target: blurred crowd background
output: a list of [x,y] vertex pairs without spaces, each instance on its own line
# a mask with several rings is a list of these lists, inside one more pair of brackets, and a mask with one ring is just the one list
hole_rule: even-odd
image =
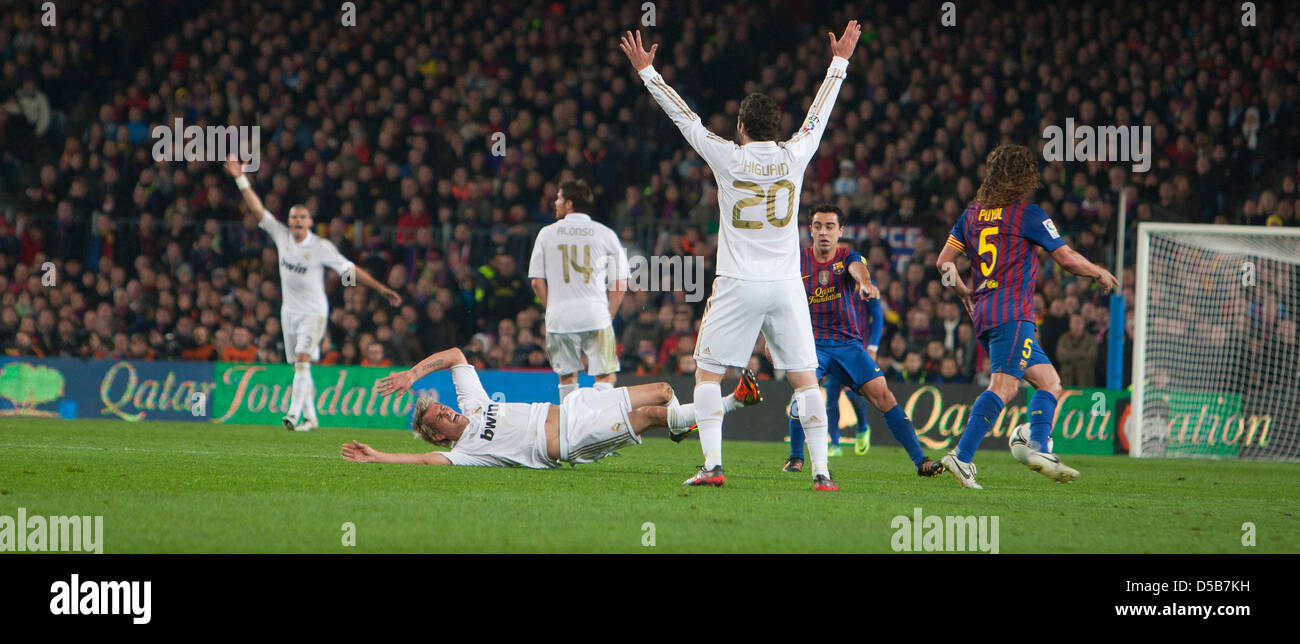
[[[339,3],[292,1],[274,3],[119,0],[58,4],[58,26],[41,27],[35,3],[0,14],[0,347],[10,355],[153,359],[283,361],[276,252],[218,163],[155,161],[150,129],[159,124],[261,126],[261,158],[252,185],[281,219],[294,202],[309,206],[319,234],[404,296],[400,308],[330,276],[331,316],[324,363],[406,365],[447,346],[463,346],[482,368],[547,368],[542,315],[525,275],[535,231],[554,220],[555,187],[567,175],[585,179],[596,190],[597,218],[619,233],[631,255],[706,256],[710,283],[718,217],[713,176],[647,94],[616,44],[619,32],[642,23],[641,2],[376,1],[356,4],[356,27],[341,27]],[[1071,245],[1090,259],[1114,269],[1118,193],[1128,191],[1128,247],[1122,270],[1131,319],[1136,224],[1141,221],[1300,226],[1300,113],[1300,15],[1258,2],[1257,27],[1243,27],[1238,6],[1212,2],[962,2],[953,27],[942,27],[937,3],[823,3],[771,0],[731,3],[661,3],[647,41],[660,43],[655,66],[717,134],[733,139],[739,100],[748,92],[767,92],[784,107],[783,131],[795,132],[830,61],[826,32],[858,17],[865,30],[819,150],[805,177],[801,205],[831,200],[847,211],[853,245],[867,258],[880,285],[886,320],[878,360],[893,379],[915,382],[978,382],[988,371],[964,313],[940,285],[933,261],[950,227],[979,186],[985,154],[1003,140],[1039,147],[1047,125],[1149,125],[1153,134],[1151,171],[1133,174],[1130,163],[1045,163],[1039,201]],[[1109,308],[1090,282],[1067,274],[1045,256],[1036,303],[1042,344],[1071,387],[1104,383]],[[615,321],[624,373],[687,374],[703,304],[678,293],[629,292]],[[898,225],[919,227],[919,243],[903,248],[887,232]],[[766,377],[780,377],[757,349],[752,363]],[[492,154],[497,132],[504,133],[504,155]]]

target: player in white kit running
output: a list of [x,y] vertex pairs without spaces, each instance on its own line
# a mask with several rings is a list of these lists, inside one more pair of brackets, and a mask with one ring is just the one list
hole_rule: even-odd
[[360,283],[378,291],[395,307],[401,304],[400,295],[374,279],[368,272],[342,256],[332,242],[311,233],[312,215],[304,205],[294,205],[289,209],[288,226],[278,221],[265,207],[242,172],[240,162],[231,157],[225,164],[251,211],[261,216],[259,226],[269,234],[277,248],[282,296],[281,322],[287,362],[294,365],[290,407],[282,421],[285,428],[294,431],[309,431],[318,425],[315,403],[315,389],[310,370],[311,363],[320,360],[320,344],[323,338],[329,313],[329,306],[324,287],[324,268],[330,268],[343,276],[345,284]]
[[577,373],[582,367],[581,356],[586,355],[589,374],[595,377],[597,390],[607,390],[613,387],[619,367],[612,317],[621,304],[629,275],[626,253],[614,231],[590,218],[594,203],[591,189],[581,179],[561,183],[555,203],[557,222],[542,228],[535,241],[528,272],[532,287],[545,309],[546,349],[552,368],[559,376],[560,401],[577,388]]
[[[407,464],[556,468],[564,461],[573,464],[594,462],[627,445],[640,443],[643,432],[666,426],[677,439],[690,432],[695,422],[694,405],[678,403],[668,382],[600,390],[582,387],[566,397],[560,405],[545,403],[521,403],[495,402],[484,390],[474,367],[467,363],[461,349],[453,348],[433,354],[407,371],[393,373],[375,383],[377,393],[386,396],[408,391],[419,378],[442,369],[450,369],[460,412],[437,402],[436,395],[423,395],[417,400],[412,419],[412,430],[425,441],[451,450],[422,453],[385,453],[357,441],[343,444],[341,453],[348,461]],[[724,403],[728,411],[763,401],[755,380],[744,377]]]
[[828,32],[833,59],[800,130],[787,141],[776,143],[781,109],[771,97],[752,93],[740,103],[737,127],[741,145],[713,134],[652,66],[657,44],[646,52],[639,32],[626,34],[619,44],[658,104],[672,120],[695,151],[708,163],[717,182],[720,219],[716,279],[704,313],[694,356],[697,366],[694,397],[705,464],[684,484],[721,486],[726,482],[721,460],[722,406],[719,382],[728,367],[745,368],[760,332],[767,341],[775,368],[787,371],[811,455],[814,490],[837,491],[827,465],[827,424],[825,406],[816,379],[817,360],[810,318],[800,272],[798,205],[804,171],[818,147],[862,28],[852,19],[839,39]]

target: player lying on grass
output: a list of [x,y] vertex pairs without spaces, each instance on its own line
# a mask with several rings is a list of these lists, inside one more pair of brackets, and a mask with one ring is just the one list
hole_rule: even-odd
[[[924,455],[912,423],[887,386],[885,377],[863,344],[857,317],[853,311],[853,299],[870,300],[878,296],[865,261],[858,252],[838,246],[845,224],[843,210],[830,203],[820,203],[812,208],[809,223],[812,245],[800,253],[801,268],[815,341],[818,380],[828,374],[861,394],[883,413],[888,429],[905,449],[921,477],[933,477],[943,472],[943,466]],[[803,470],[804,434],[795,400],[789,413],[790,455],[782,471],[797,472]]]
[[[1073,481],[1079,474],[1050,452],[1048,441],[1058,401],[1063,392],[1057,372],[1037,341],[1033,298],[1038,272],[1037,245],[1050,253],[1056,264],[1069,272],[1094,279],[1104,295],[1117,285],[1115,276],[1068,248],[1043,208],[1027,200],[1040,185],[1036,156],[1024,145],[1002,144],[987,155],[986,175],[971,204],[957,220],[936,262],[945,284],[956,291],[971,316],[978,339],[988,354],[992,371],[990,384],[970,408],[970,417],[956,448],[940,461],[966,488],[981,489],[972,460],[979,444],[1012,397],[1018,393],[1022,378],[1037,389],[1028,405],[1031,431],[1028,468],[1059,482]],[[959,254],[966,254],[971,263],[974,289],[958,276],[953,262]]]
[[[474,367],[468,364],[460,349],[454,348],[433,354],[409,370],[388,375],[376,383],[377,392],[385,396],[410,390],[414,383],[427,374],[444,369],[450,369],[460,412],[436,402],[436,397],[427,394],[416,401],[411,429],[423,440],[450,450],[415,454],[384,453],[358,441],[343,444],[341,453],[348,461],[405,464],[499,466],[518,466],[541,469],[560,467],[561,461],[572,464],[596,462],[622,446],[641,443],[641,433],[666,426],[676,442],[695,429],[695,405],[679,404],[669,383],[658,383],[602,390],[581,388],[566,396],[561,404],[494,402],[482,387]],[[744,372],[733,394],[723,399],[726,412],[762,401],[753,373]]]

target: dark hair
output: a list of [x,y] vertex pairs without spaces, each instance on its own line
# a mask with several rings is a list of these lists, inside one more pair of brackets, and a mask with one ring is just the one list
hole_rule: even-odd
[[994,208],[1006,206],[1026,198],[1034,190],[1038,188],[1041,183],[1034,154],[1026,146],[1013,144],[1002,144],[990,152],[986,159],[985,178],[975,194],[975,201],[983,208]]
[[741,101],[739,111],[739,121],[745,127],[748,138],[754,141],[773,141],[777,138],[780,118],[780,109],[775,100],[761,93],[754,93],[747,96]]
[[592,214],[595,205],[592,191],[585,181],[579,179],[563,181],[559,187],[559,191],[563,194],[564,199],[572,202],[574,211],[581,213]]
[[842,210],[837,206],[829,202],[822,202],[813,206],[809,215],[809,223],[811,226],[812,217],[818,213],[831,213],[836,214],[838,226],[843,227],[847,222],[846,217]]

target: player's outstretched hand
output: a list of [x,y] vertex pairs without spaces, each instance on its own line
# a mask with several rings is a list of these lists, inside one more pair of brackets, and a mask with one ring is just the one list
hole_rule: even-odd
[[842,36],[838,40],[832,32],[828,32],[828,36],[830,43],[833,56],[849,59],[854,51],[857,43],[861,35],[861,28],[857,20],[850,20]]
[[350,443],[344,443],[342,446],[341,454],[347,461],[356,462],[371,462],[376,456],[378,452],[366,444],[354,440]]
[[224,164],[225,169],[232,177],[237,178],[242,175],[242,171],[241,164],[235,156],[231,155],[227,157],[227,158]]
[[375,386],[375,391],[381,395],[388,395],[402,392],[409,391],[415,380],[415,376],[410,370],[391,373],[387,376],[376,381]]
[[1101,275],[1096,278],[1096,280],[1102,291],[1102,294],[1109,294],[1112,290],[1118,286],[1118,280],[1112,273],[1104,269],[1101,269]]
[[383,295],[391,305],[396,308],[400,306],[402,302],[401,296],[396,292],[390,289]]
[[652,45],[648,51],[644,49],[640,31],[636,30],[635,35],[631,31],[625,32],[620,41],[620,47],[627,56],[637,72],[651,65],[657,49],[657,43]]
[[874,285],[870,283],[863,285],[859,285],[858,290],[858,294],[862,300],[867,301],[879,297],[878,288]]

